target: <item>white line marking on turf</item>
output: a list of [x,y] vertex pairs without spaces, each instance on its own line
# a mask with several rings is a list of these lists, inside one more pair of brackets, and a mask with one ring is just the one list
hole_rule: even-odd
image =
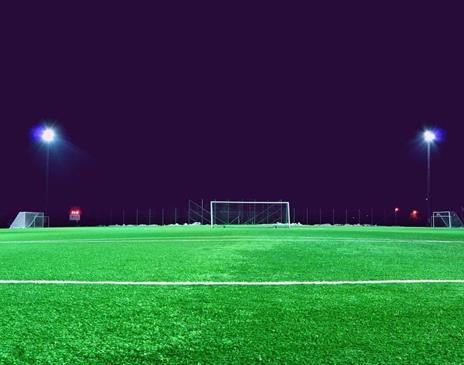
[[216,281],[189,281],[177,282],[161,281],[157,282],[149,281],[90,281],[68,280],[0,280],[0,285],[19,284],[52,285],[88,285],[129,286],[314,286],[337,285],[374,285],[397,284],[431,284],[435,283],[442,284],[455,283],[460,284],[464,284],[464,279],[442,279],[426,279],[424,280],[369,280],[347,281],[270,281],[266,282],[242,281],[214,282]]
[[171,237],[144,237],[136,238],[132,237],[124,238],[117,237],[113,238],[86,238],[78,239],[74,238],[64,239],[40,240],[18,240],[4,241],[0,243],[19,244],[27,244],[54,243],[58,244],[69,243],[124,243],[183,243],[187,242],[192,243],[205,243],[238,242],[242,243],[259,242],[276,242],[307,243],[311,242],[322,243],[340,242],[344,243],[351,242],[368,244],[371,243],[448,243],[463,244],[464,240],[444,240],[422,239],[415,239],[405,238],[397,239],[367,238],[363,237],[355,238],[331,237],[327,236],[321,237],[293,237],[289,236],[249,237],[250,236],[237,237],[206,236],[208,237],[189,238]]

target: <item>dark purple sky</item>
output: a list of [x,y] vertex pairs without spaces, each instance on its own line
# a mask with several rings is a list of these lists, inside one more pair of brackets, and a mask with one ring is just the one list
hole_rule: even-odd
[[1,8],[0,122],[2,127],[0,147],[1,165],[0,211],[37,210],[43,205],[44,177],[44,152],[30,137],[30,130],[42,120],[54,120],[65,141],[53,148],[50,205],[56,212],[75,204],[89,210],[110,207],[185,207],[187,199],[287,199],[299,207],[392,207],[396,205],[423,209],[425,190],[425,150],[415,139],[424,126],[436,126],[446,130],[446,137],[433,153],[433,198],[435,208],[454,209],[464,205],[462,164],[464,148],[464,87],[463,26],[461,9],[435,2],[433,7],[420,2],[374,4],[370,2],[336,2],[315,6],[262,2],[222,5],[209,2],[156,6],[151,2],[126,2],[125,7],[114,4],[46,2],[23,3]]

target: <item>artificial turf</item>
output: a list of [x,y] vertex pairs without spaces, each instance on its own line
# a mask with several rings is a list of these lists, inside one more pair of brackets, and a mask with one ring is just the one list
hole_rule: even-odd
[[[464,284],[438,284],[271,287],[160,287],[37,285],[0,285],[0,364],[151,364],[155,363],[216,364],[284,363],[363,364],[459,364],[464,363]],[[397,228],[342,227],[242,228],[178,227],[113,227],[11,231],[0,231],[0,280],[31,280],[198,281],[378,280],[385,279],[464,279],[464,231]]]

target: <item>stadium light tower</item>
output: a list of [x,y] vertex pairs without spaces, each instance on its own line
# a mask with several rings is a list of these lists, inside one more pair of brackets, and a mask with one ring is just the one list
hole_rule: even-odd
[[55,130],[49,127],[45,127],[42,131],[40,135],[40,140],[41,138],[42,143],[46,145],[46,175],[45,208],[45,214],[48,210],[49,190],[49,181],[50,159],[50,147],[52,143],[56,140],[57,136]]
[[427,221],[430,225],[431,221],[431,212],[432,208],[431,201],[431,145],[437,141],[437,136],[435,132],[431,130],[425,130],[423,133],[423,139],[427,146],[427,185],[426,192],[427,214]]

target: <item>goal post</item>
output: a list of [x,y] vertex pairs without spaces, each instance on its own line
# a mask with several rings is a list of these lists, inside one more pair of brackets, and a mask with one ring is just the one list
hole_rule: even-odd
[[432,228],[463,228],[464,224],[462,220],[459,216],[455,211],[437,211],[432,213]]
[[290,206],[289,202],[279,201],[216,201],[214,200],[210,202],[210,208],[211,226],[220,225],[266,225],[290,227],[291,222],[290,217]]
[[19,212],[14,220],[10,226],[10,229],[27,228],[43,228],[48,226],[49,218],[42,212]]

